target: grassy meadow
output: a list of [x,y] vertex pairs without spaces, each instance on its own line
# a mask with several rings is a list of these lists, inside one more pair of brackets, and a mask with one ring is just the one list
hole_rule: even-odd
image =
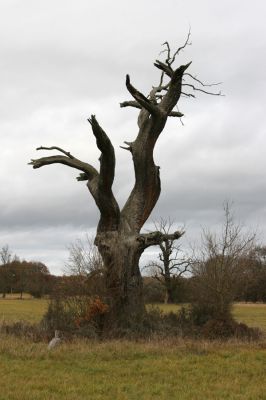
[[7,321],[12,321],[14,322],[20,320],[27,321],[33,323],[39,322],[43,316],[47,308],[48,304],[48,299],[35,299],[27,296],[21,300],[16,296],[11,297],[7,297],[6,299],[0,299],[0,322],[4,320]]
[[[65,344],[49,352],[46,343],[35,343],[10,336],[2,336],[0,340],[0,400],[79,400],[84,399],[101,400],[150,400],[154,399],[207,400],[225,399],[230,400],[266,400],[266,340],[256,343],[243,343],[232,340],[226,343],[177,339],[145,342],[111,341],[102,343],[83,340]],[[47,306],[47,300],[22,299],[0,299],[0,314],[2,319],[13,321],[21,319],[36,322],[41,318]],[[238,320],[266,329],[266,305],[236,304],[234,308],[234,313]],[[178,306],[163,306],[164,311],[177,310]]]
[[[48,303],[48,299],[36,299],[26,294],[27,295],[23,295],[23,299],[21,300],[18,295],[9,295],[4,299],[0,298],[0,321],[13,321],[24,320],[32,323],[39,322],[47,309]],[[243,322],[252,327],[258,327],[266,332],[266,304],[242,303],[236,303],[233,307],[233,315],[239,322]],[[177,312],[181,307],[181,305],[173,304],[153,304],[146,307],[159,307],[164,312]]]
[[59,400],[104,399],[102,400],[149,399],[212,400],[217,399],[238,400],[265,400],[266,387],[265,374],[266,351],[263,345],[246,345],[234,343],[225,344],[202,342],[196,343],[179,340],[166,342],[135,343],[122,341],[102,343],[80,342],[65,344],[49,353],[45,344],[25,342],[10,337],[1,339],[0,344],[0,400],[7,400]]

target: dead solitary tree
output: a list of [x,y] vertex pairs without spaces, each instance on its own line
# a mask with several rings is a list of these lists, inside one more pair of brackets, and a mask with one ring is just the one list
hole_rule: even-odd
[[106,268],[106,285],[110,307],[109,318],[116,321],[131,316],[138,315],[144,312],[144,306],[142,292],[142,280],[139,268],[139,260],[143,252],[147,247],[158,244],[170,238],[178,239],[182,235],[181,231],[170,234],[164,234],[157,232],[142,234],[140,230],[151,213],[159,197],[161,188],[160,182],[159,167],[155,165],[153,157],[154,148],[158,138],[165,126],[168,117],[181,118],[183,114],[175,109],[181,96],[194,97],[196,91],[212,94],[206,90],[205,85],[194,76],[186,72],[191,63],[174,68],[175,59],[185,47],[190,44],[190,32],[184,44],[172,54],[168,41],[164,43],[166,56],[164,62],[157,60],[153,65],[161,71],[159,84],[153,88],[147,96],[138,91],[131,83],[129,75],[126,76],[126,87],[134,100],[122,102],[120,107],[133,107],[139,109],[138,124],[138,133],[134,142],[125,142],[126,147],[122,147],[131,153],[133,160],[135,175],[135,184],[124,206],[121,210],[113,193],[112,188],[115,172],[115,154],[113,146],[108,136],[101,127],[96,119],[95,115],[91,115],[89,122],[96,140],[97,146],[101,153],[99,171],[91,165],[78,159],[69,152],[59,147],[40,147],[36,150],[57,150],[60,154],[32,160],[30,164],[36,169],[49,164],[63,164],[81,171],[77,181],[87,181],[87,186],[100,212],[100,216],[95,243],[99,250]]

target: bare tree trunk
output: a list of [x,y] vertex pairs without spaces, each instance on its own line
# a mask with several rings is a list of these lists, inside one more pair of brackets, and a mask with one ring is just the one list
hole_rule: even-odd
[[165,290],[164,303],[164,304],[168,304],[169,296],[168,292],[169,291]]
[[178,231],[172,234],[163,234],[160,232],[154,232],[146,234],[135,234],[122,229],[119,231],[104,233],[98,233],[96,237],[95,242],[103,259],[106,271],[106,285],[108,302],[110,309],[108,319],[112,321],[124,321],[135,318],[139,319],[145,312],[145,307],[143,297],[143,285],[139,267],[139,260],[145,248],[173,238],[177,239],[184,233]]
[[174,303],[174,289],[171,277],[168,278],[170,279],[166,278],[165,279],[165,288],[166,292],[165,301],[166,304],[170,304]]
[[111,234],[102,234],[97,236],[95,242],[103,259],[106,271],[106,284],[107,298],[110,309],[108,315],[108,320],[120,322],[125,321],[128,317],[133,318],[140,317],[145,311],[142,290],[142,280],[139,268],[139,260],[143,250],[140,245],[135,236],[124,235],[114,232]]

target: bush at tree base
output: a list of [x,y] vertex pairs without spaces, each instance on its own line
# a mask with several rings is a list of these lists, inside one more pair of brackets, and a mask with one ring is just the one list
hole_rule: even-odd
[[19,337],[23,337],[35,342],[42,341],[49,341],[54,335],[54,331],[58,330],[62,331],[64,338],[68,340],[76,337],[99,340],[118,338],[123,338],[131,340],[142,340],[161,339],[177,337],[194,339],[221,340],[227,340],[231,338],[235,338],[241,340],[258,340],[262,336],[262,332],[255,328],[250,328],[245,324],[236,322],[231,318],[212,318],[205,322],[200,324],[196,323],[195,316],[192,311],[191,307],[183,307],[178,313],[164,313],[157,307],[151,308],[140,318],[130,318],[107,332],[104,328],[104,319],[108,312],[108,306],[98,297],[88,298],[82,298],[75,299],[54,299],[51,301],[46,314],[40,324],[32,324],[21,321],[13,323],[4,323],[0,324],[0,333],[14,335]]
[[101,335],[103,328],[104,313],[105,315],[108,311],[108,305],[103,302],[98,296],[91,297],[83,296],[72,296],[74,297],[56,298],[51,300],[47,311],[41,323],[47,331],[61,330],[70,334],[77,334],[81,336],[94,337]]
[[260,338],[260,333],[259,329],[255,328],[249,328],[246,324],[237,322],[232,319],[212,319],[205,324],[202,329],[202,336],[207,339],[228,339],[233,337],[237,339],[256,340]]
[[263,332],[258,328],[252,328],[243,323],[240,323],[236,321],[228,314],[223,317],[213,316],[208,318],[207,319],[203,309],[195,309],[195,307],[190,306],[188,307],[182,307],[179,312],[179,323],[182,328],[184,336],[189,336],[207,339],[210,340],[226,340],[231,338],[235,338],[241,340],[258,340],[263,336]]
[[126,320],[122,321],[111,329],[104,330],[104,319],[108,312],[108,305],[97,296],[92,298],[72,299],[58,299],[52,301],[42,323],[49,332],[59,329],[72,335],[95,339],[99,338],[103,339],[114,338],[141,339],[176,337],[203,338],[212,340],[217,339],[225,340],[233,337],[238,339],[255,340],[259,339],[261,333],[258,329],[250,328],[245,324],[236,322],[228,315],[223,318],[213,317],[210,313],[208,319],[204,318],[204,310],[200,310],[200,313],[196,315],[194,307],[182,307],[179,312],[164,313],[157,307],[150,308],[141,318],[132,316]]

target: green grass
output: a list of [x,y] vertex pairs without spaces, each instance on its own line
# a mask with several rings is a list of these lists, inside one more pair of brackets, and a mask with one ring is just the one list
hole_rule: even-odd
[[249,326],[258,327],[265,331],[266,331],[266,304],[249,304],[239,303],[234,305],[233,310],[233,314],[235,318],[239,321],[244,322]]
[[27,298],[20,300],[21,299],[11,298],[13,299],[7,298],[9,299],[0,299],[0,320],[10,321],[14,322],[20,320],[24,320],[30,322],[39,322],[44,314],[47,308],[48,302],[46,299],[35,299]]
[[[90,341],[79,341],[65,344],[49,352],[46,343],[36,343],[12,337],[2,336],[0,340],[0,400],[88,400],[157,400],[218,400],[222,399],[233,400],[266,400],[266,344],[265,339],[257,343],[246,343],[234,341],[227,343],[185,340],[179,338],[164,341],[138,342],[115,341],[102,343]],[[23,300],[9,299],[0,301],[0,315],[3,319],[13,321],[22,319],[35,322],[40,320],[47,306],[47,300],[28,299]],[[240,320],[266,329],[266,305],[252,305],[238,304],[234,306],[235,316]],[[177,311],[179,306],[159,305],[165,311]]]
[[181,340],[149,343],[117,342],[98,343],[88,342],[78,342],[64,345],[49,353],[45,344],[37,344],[4,337],[0,343],[0,400],[79,400],[83,399],[104,400],[149,400],[155,399],[206,400],[226,399],[231,400],[265,400],[266,387],[265,372],[266,355],[265,344],[247,345],[236,343],[225,344],[202,342],[195,343]]

